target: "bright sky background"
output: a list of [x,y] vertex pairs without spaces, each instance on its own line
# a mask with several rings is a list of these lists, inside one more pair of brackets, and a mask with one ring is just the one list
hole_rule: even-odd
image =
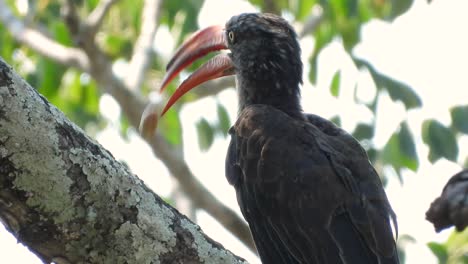
[[[444,241],[450,231],[435,234],[431,225],[423,219],[431,201],[440,194],[442,188],[450,176],[460,170],[459,165],[443,160],[431,165],[426,159],[428,150],[420,137],[421,124],[425,119],[434,118],[447,125],[450,121],[449,108],[454,105],[468,104],[467,74],[468,62],[468,34],[464,34],[468,20],[468,0],[436,0],[429,6],[425,0],[417,0],[409,12],[391,23],[372,21],[362,29],[362,43],[355,48],[356,55],[369,60],[381,72],[410,84],[423,99],[423,108],[406,112],[402,104],[393,102],[387,94],[380,97],[377,116],[376,146],[383,146],[402,119],[407,119],[417,144],[417,150],[421,158],[418,172],[404,172],[404,185],[400,184],[396,177],[390,177],[387,192],[391,203],[398,216],[400,234],[411,234],[418,242],[407,246],[407,263],[438,263],[424,243],[431,241]],[[318,114],[328,118],[340,113],[344,129],[352,131],[357,122],[370,122],[372,115],[362,106],[355,105],[352,98],[354,83],[358,81],[358,96],[363,100],[372,98],[375,91],[369,83],[369,77],[355,70],[338,41],[334,41],[321,55],[319,63],[319,77],[317,86],[313,87],[306,82],[302,90],[304,111]],[[216,102],[224,103],[230,114],[231,120],[235,120],[237,106],[235,91],[231,89],[223,92],[215,98],[208,98],[185,106],[181,112],[185,150],[185,158],[193,171],[214,195],[239,213],[234,191],[224,178],[224,160],[229,139],[217,138],[208,153],[199,152],[194,122],[203,116],[209,120],[216,120]],[[109,127],[99,134],[97,138],[102,145],[111,151],[117,159],[125,160],[132,170],[161,196],[170,196],[175,184],[162,163],[154,159],[150,149],[134,132],[130,133],[130,142],[121,140],[118,129],[119,106],[108,96],[103,96],[101,103],[102,114],[111,121]],[[256,10],[244,1],[206,0],[199,21],[200,27],[216,24],[222,24],[233,15]],[[253,263],[260,263],[257,258],[205,212],[197,212],[197,221],[206,233],[232,251]],[[16,243],[16,239],[0,226],[0,252],[3,263],[41,263],[22,246]],[[342,83],[339,99],[333,98],[328,91],[331,78],[336,69],[342,69]],[[301,41],[304,59],[312,52],[313,38],[306,38]],[[468,138],[463,136],[460,140],[460,162],[468,155]],[[174,41],[155,41],[164,45],[157,50],[169,56]],[[166,28],[161,27],[156,38],[166,40],[171,38]]]

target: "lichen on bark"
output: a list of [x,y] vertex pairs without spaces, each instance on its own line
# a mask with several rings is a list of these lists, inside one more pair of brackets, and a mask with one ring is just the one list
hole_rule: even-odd
[[236,256],[208,237],[192,222],[162,200],[124,166],[115,160],[109,152],[83,133],[81,129],[66,119],[64,115],[18,76],[0,59],[0,219],[11,232],[45,262],[66,263],[245,263],[243,259]]

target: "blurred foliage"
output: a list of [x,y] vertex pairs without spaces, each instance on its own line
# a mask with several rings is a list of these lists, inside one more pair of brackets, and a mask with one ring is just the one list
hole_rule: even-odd
[[[360,71],[369,72],[377,91],[374,98],[365,104],[375,117],[378,98],[381,93],[386,92],[395,103],[402,103],[408,111],[422,106],[423,103],[417,92],[417,87],[412,87],[380,71],[372,63],[353,56],[353,49],[360,41],[360,30],[364,24],[372,19],[391,21],[408,10],[414,0],[289,0],[248,0],[260,10],[282,14],[296,24],[305,23],[318,5],[323,9],[323,16],[314,31],[308,33],[314,37],[314,50],[306,63],[310,64],[309,81],[315,85],[317,81],[317,68],[319,54],[333,41],[338,41],[342,44],[350,59]],[[0,23],[0,55],[12,65],[35,87],[70,118],[85,129],[88,124],[96,124],[101,128],[105,126],[99,110],[100,90],[95,81],[88,74],[67,68],[37,54],[29,48],[14,41],[8,31]],[[442,158],[454,161],[458,160],[457,136],[468,133],[468,105],[450,108],[451,124],[445,125],[436,120],[430,119],[425,121],[422,128],[422,135],[415,135],[406,121],[402,122],[383,147],[379,149],[373,145],[375,130],[375,120],[370,123],[359,123],[351,134],[363,143],[372,162],[393,168],[402,181],[401,172],[406,169],[416,171],[421,160],[427,158],[418,156],[415,144],[415,138],[421,138],[430,150],[428,158],[432,163]],[[124,62],[130,60],[140,29],[143,0],[121,0],[110,10],[97,36],[97,43],[113,62]],[[54,0],[28,1],[30,9],[25,16],[16,6],[14,0],[7,0],[17,16],[23,15],[28,24],[39,29],[58,42],[67,46],[77,46],[61,16],[61,7],[64,1]],[[199,0],[167,0],[163,3],[159,24],[167,27],[177,46],[194,31],[198,30],[198,14],[205,1]],[[200,150],[208,151],[217,136],[226,137],[232,122],[225,107],[218,103],[216,107],[217,120],[211,121],[201,118],[196,125]],[[182,127],[179,116],[179,111],[184,103],[196,100],[196,95],[188,93],[161,121],[159,129],[170,144],[177,145],[182,144]],[[459,254],[463,244],[468,244],[465,233],[453,235],[445,244],[432,243],[428,245],[442,263],[465,263],[464,254]],[[165,58],[155,53],[149,73],[141,89],[143,93],[150,91],[154,84],[159,82],[165,70]],[[329,91],[332,96],[339,97],[344,86],[344,73],[337,68],[330,82]],[[99,0],[75,0],[78,12],[84,18],[98,5]],[[118,126],[124,137],[130,124],[122,115]],[[343,117],[338,114],[331,119],[340,126]],[[174,82],[167,87],[168,92],[173,92],[176,88]],[[188,71],[196,69],[203,62],[196,62]],[[362,103],[355,97],[355,104]],[[456,262],[453,258],[463,262]]]
[[200,149],[204,151],[208,150],[212,144],[214,140],[214,130],[213,128],[205,118],[201,118],[196,124],[196,126],[198,134],[198,140]]
[[[416,153],[415,144],[411,133],[406,122],[401,123],[399,131],[395,132],[390,138],[384,148],[382,152],[382,159],[384,163],[389,164],[398,172],[405,168],[416,171],[418,167],[418,158]],[[398,173],[399,177],[400,175],[402,174]],[[402,181],[402,178],[399,179]]]
[[205,118],[201,118],[196,124],[197,129],[199,146],[202,151],[208,151],[212,144],[213,144],[215,135],[220,135],[226,137],[229,129],[231,125],[230,119],[227,111],[225,107],[218,103],[217,106],[217,114],[218,120],[215,124],[210,124]]
[[330,87],[330,92],[334,97],[338,97],[339,93],[341,77],[341,71],[337,71],[334,75],[332,79],[332,81]]
[[467,120],[468,116],[468,105],[464,105],[466,106],[459,106],[452,108],[450,112],[451,112],[452,125],[453,129],[459,132],[466,134],[468,134],[468,124]]
[[406,263],[406,246],[411,243],[415,243],[417,241],[411,236],[406,234],[402,234],[404,235],[399,236],[397,242],[398,253],[399,257],[400,263]]
[[385,89],[394,101],[401,101],[405,106],[408,110],[413,108],[417,108],[422,106],[422,102],[418,95],[414,91],[411,87],[399,81],[387,76],[380,73],[369,63],[363,60],[353,57],[354,62],[358,68],[364,68],[368,70],[372,77],[376,86],[380,90]]
[[228,113],[225,107],[222,105],[218,103],[217,106],[217,113],[219,122],[217,126],[218,130],[222,135],[227,136],[228,132],[229,128],[230,130],[231,122]]
[[446,264],[448,259],[448,253],[446,248],[445,245],[435,242],[430,242],[429,241],[428,246],[433,253],[437,258],[440,264],[441,263]]
[[468,229],[466,229],[462,232],[453,232],[449,237],[446,242],[442,243],[432,242],[428,243],[428,246],[432,252],[437,258],[439,264],[468,264]]
[[423,141],[430,146],[431,146],[428,158],[432,163],[443,157],[449,160],[456,161],[458,154],[458,146],[453,132],[449,128],[445,126],[437,120],[426,120],[423,124],[422,135]]
[[183,1],[179,0],[180,1],[164,1],[161,20],[160,22],[167,25],[174,32],[178,32],[176,39],[178,44],[188,35],[186,34],[196,31],[198,28],[197,24],[198,15],[199,11],[203,4],[203,0],[187,0]]

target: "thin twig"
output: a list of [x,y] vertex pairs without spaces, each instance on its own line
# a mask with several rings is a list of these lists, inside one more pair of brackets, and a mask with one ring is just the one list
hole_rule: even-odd
[[102,24],[102,22],[109,10],[118,0],[101,0],[94,10],[91,13],[87,18],[84,23],[86,26],[91,36],[95,36],[96,33],[99,29]]
[[88,39],[88,37],[84,35],[87,33],[81,21],[81,19],[78,14],[75,5],[74,0],[66,0],[64,4],[61,9],[61,14],[66,24],[67,25],[71,35],[74,39],[77,45],[81,47],[82,43],[81,39]]
[[312,11],[306,19],[304,24],[301,30],[299,30],[299,38],[302,38],[307,35],[314,32],[323,19],[324,15],[323,12],[323,8],[319,5],[317,4],[312,7]]
[[150,64],[153,53],[152,45],[154,40],[159,23],[159,17],[162,1],[163,0],[145,0],[143,8],[142,21],[139,35],[137,41],[135,42],[133,55],[128,66],[128,74],[124,80],[127,86],[128,87],[133,90],[138,90],[142,85],[147,69]]

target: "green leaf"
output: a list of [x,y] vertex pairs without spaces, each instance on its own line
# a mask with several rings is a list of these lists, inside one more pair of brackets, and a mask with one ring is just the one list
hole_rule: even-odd
[[130,123],[126,115],[120,115],[119,130],[120,134],[124,139],[128,140],[128,130],[130,127]]
[[400,101],[404,104],[407,109],[417,108],[422,106],[422,102],[420,98],[414,91],[411,87],[399,81],[384,75],[380,73],[370,64],[366,61],[353,57],[353,59],[357,67],[365,67],[368,69],[378,88],[383,88],[387,90],[392,100],[396,101]]
[[382,153],[382,159],[386,165],[387,164],[392,165],[398,173],[399,173],[401,169],[405,167],[404,164],[404,160],[401,155],[401,151],[399,147],[399,143],[398,136],[397,134],[393,134],[385,146]]
[[456,130],[465,134],[468,134],[468,105],[464,106],[457,106],[451,109],[451,113],[452,125]]
[[296,16],[296,19],[301,21],[307,17],[311,12],[312,7],[316,4],[316,1],[312,0],[307,0],[309,1],[298,1],[298,7],[295,12]]
[[230,119],[228,113],[226,109],[223,105],[219,104],[217,104],[217,113],[219,122],[219,126],[218,126],[220,130],[224,136],[227,136],[229,130],[231,125],[230,123]]
[[[400,130],[398,134],[398,137],[400,146],[399,146],[403,154],[410,159],[416,161],[416,166],[409,166],[408,168],[412,169],[414,171],[417,169],[418,165],[417,166],[418,157],[416,151],[415,143],[412,135],[409,129],[407,122],[403,122],[401,125]],[[409,163],[412,164],[414,163]]]
[[427,244],[430,249],[437,258],[439,260],[439,264],[443,264],[447,263],[448,257],[448,252],[446,247],[445,246],[445,245],[435,242],[430,242]]
[[372,8],[367,1],[359,1],[358,10],[359,16],[362,23],[366,22],[373,18],[374,16]]
[[318,62],[318,57],[317,55],[313,55],[309,60],[310,68],[309,76],[309,80],[311,83],[312,84],[316,84],[317,80],[317,76],[318,68],[317,66]]
[[432,242],[428,243],[428,246],[436,256],[440,263],[460,264],[467,263],[468,259],[467,255],[468,235],[468,229],[464,229],[466,230],[459,232],[454,229],[448,238],[445,243],[441,244],[436,242]]
[[174,145],[178,145],[181,144],[182,138],[181,140],[182,135],[181,126],[178,111],[172,110],[165,113],[164,118],[160,118],[160,125],[159,123],[160,130],[165,138],[170,143]]
[[[349,16],[348,15],[347,1],[339,0],[329,0],[328,2],[330,6],[331,10],[330,10],[333,15],[338,18],[345,17]],[[355,0],[351,0],[348,2],[355,2]]]
[[42,57],[40,57],[37,64],[38,84],[37,88],[42,94],[48,98],[52,97],[57,95],[57,92],[61,82],[65,69],[64,67],[59,65],[53,61]]
[[357,15],[358,7],[358,0],[328,0],[324,6],[325,14],[326,17],[333,26],[335,30],[341,37],[343,45],[349,53],[355,45],[359,40],[360,36],[359,31],[361,23]]
[[392,11],[391,9],[390,19],[393,19],[399,16],[404,13],[412,6],[413,2],[413,0],[392,0]]
[[329,43],[330,43],[336,33],[336,28],[333,27],[333,25],[326,21],[322,21],[317,28],[314,35],[315,39],[315,44],[314,51],[309,60],[310,66],[311,64],[311,69],[309,74],[309,78],[312,84],[315,84],[317,79],[317,63],[318,55],[323,48]]
[[11,59],[16,45],[10,33],[5,28],[3,24],[0,24],[0,57],[4,58],[7,62],[12,63]]
[[52,24],[52,26],[55,38],[58,42],[62,44],[67,46],[71,46],[72,45],[72,41],[67,27],[63,22],[59,21],[54,21]]
[[[112,32],[112,34],[124,34],[126,35],[130,33],[135,39],[139,32],[142,19],[143,0],[134,0],[132,1],[118,1],[115,7],[109,13],[107,17],[108,22],[107,25],[111,28],[105,32]],[[178,2],[176,1],[168,1],[171,2]]]
[[92,9],[96,8],[97,4],[98,4],[99,0],[86,0],[86,2],[85,2],[87,6],[88,6],[90,10],[94,10]]
[[420,98],[414,91],[411,87],[403,83],[396,80],[380,74],[380,78],[377,78],[377,85],[385,87],[389,93],[390,97],[395,101],[400,101],[404,104],[407,109],[417,108],[422,106],[422,102]]
[[400,130],[392,135],[382,151],[382,160],[385,162],[383,163],[391,165],[399,174],[402,168],[407,168],[416,171],[419,164],[417,155],[415,149],[415,143],[406,123],[407,122],[403,122],[400,126]]
[[332,80],[331,84],[330,89],[331,94],[335,97],[338,97],[339,93],[340,86],[341,72],[339,69],[334,75],[332,79]]
[[317,54],[318,54],[321,49],[331,42],[333,38],[337,33],[336,29],[333,25],[328,22],[324,21],[318,26],[316,31],[314,35],[315,37],[315,50]]
[[129,57],[131,53],[132,48],[132,44],[130,40],[124,36],[116,34],[109,34],[105,36],[103,46],[104,51],[110,56],[115,58],[116,57],[124,56]]
[[213,129],[206,119],[202,117],[196,124],[198,139],[199,146],[202,151],[207,151],[211,146],[214,140],[214,134]]
[[44,0],[40,1],[37,1],[37,3],[35,6],[35,14],[34,18],[35,18],[34,22],[38,24],[50,25],[56,20],[61,18],[61,9],[63,4],[58,1]]
[[422,131],[422,137],[424,142],[430,147],[429,156],[429,160],[433,163],[442,157],[452,161],[456,161],[458,154],[458,146],[455,137],[451,130],[439,122],[435,120],[427,120],[423,122]]
[[161,23],[168,25],[171,30],[174,26],[181,30],[178,36],[177,43],[180,43],[188,33],[192,33],[198,29],[198,15],[203,2],[199,0],[193,0],[191,1],[164,1],[163,6],[161,10]]
[[247,0],[253,5],[259,7],[261,7],[264,2],[265,1],[259,0]]
[[367,139],[371,139],[374,135],[374,126],[368,124],[360,123],[356,126],[356,127],[352,134],[353,136],[354,137],[359,140]]

